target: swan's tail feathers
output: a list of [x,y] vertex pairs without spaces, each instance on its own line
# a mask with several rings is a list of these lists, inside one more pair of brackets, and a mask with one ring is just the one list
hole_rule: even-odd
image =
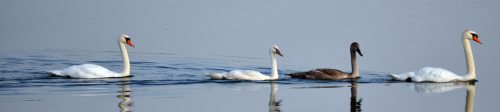
[[62,75],[60,70],[51,70],[49,71],[45,71],[53,75],[58,76],[64,76]]
[[52,70],[48,71],[45,71],[51,74],[51,76],[57,77],[61,77],[72,78],[70,76],[62,74],[60,70]]
[[215,80],[219,80],[226,79],[223,75],[219,74],[208,73],[204,75],[207,75],[205,76],[211,77],[211,79]]
[[396,74],[384,74],[390,77],[395,80],[399,78],[400,77]]
[[284,74],[290,76],[292,77],[290,78],[306,78],[307,75],[306,72],[300,72],[298,73],[290,73]]
[[393,74],[385,74],[389,76],[394,80],[402,81],[413,82],[412,79],[413,78],[407,75],[403,75]]

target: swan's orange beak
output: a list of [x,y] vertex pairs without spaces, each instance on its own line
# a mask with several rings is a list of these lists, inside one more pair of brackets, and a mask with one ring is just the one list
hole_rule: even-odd
[[130,39],[129,41],[128,39],[126,43],[131,46],[135,48],[135,46],[131,43]]
[[474,35],[473,40],[477,42],[478,43],[482,44],[483,43],[479,40],[477,35]]

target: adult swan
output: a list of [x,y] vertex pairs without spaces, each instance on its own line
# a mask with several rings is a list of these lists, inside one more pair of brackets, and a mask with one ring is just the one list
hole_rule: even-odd
[[476,76],[474,62],[469,40],[473,40],[477,42],[478,43],[482,44],[478,38],[478,36],[475,31],[467,30],[462,35],[465,54],[467,65],[467,71],[468,73],[464,76],[459,76],[447,70],[441,68],[427,67],[421,68],[421,69],[417,71],[400,74],[386,74],[389,76],[393,78],[394,80],[420,82],[439,82],[460,81],[466,81],[475,80]]
[[123,34],[118,37],[118,44],[120,48],[122,55],[123,60],[124,68],[122,73],[117,73],[109,70],[101,66],[93,64],[88,64],[76,65],[70,66],[70,67],[63,70],[54,70],[48,71],[48,72],[58,76],[62,76],[74,78],[96,78],[117,77],[122,77],[129,76],[130,74],[130,66],[128,54],[126,48],[124,44],[125,43],[133,47],[135,47],[130,41],[129,35]]
[[272,62],[271,72],[271,76],[264,75],[261,73],[257,71],[249,70],[233,70],[229,72],[218,73],[212,74],[207,74],[205,75],[211,77],[211,79],[222,80],[220,79],[229,80],[277,80],[278,78],[277,64],[275,56],[275,54],[277,54],[283,57],[283,56],[280,52],[278,46],[274,45],[269,49],[269,51]]

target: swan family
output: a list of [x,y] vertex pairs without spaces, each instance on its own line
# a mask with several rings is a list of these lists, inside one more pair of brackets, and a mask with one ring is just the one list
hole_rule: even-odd
[[[462,81],[470,81],[476,79],[475,67],[471,48],[470,47],[470,39],[480,44],[482,44],[477,35],[476,32],[469,30],[465,30],[462,35],[462,39],[465,55],[467,67],[467,74],[462,76],[453,73],[445,69],[432,67],[426,67],[422,68],[417,71],[399,74],[385,74],[393,79],[391,80],[400,81],[425,82],[439,82]],[[130,75],[130,64],[128,55],[125,44],[135,47],[131,42],[130,38],[127,34],[123,34],[118,37],[118,44],[121,51],[123,62],[123,72],[119,73],[111,71],[101,66],[93,64],[88,64],[74,65],[62,70],[52,70],[47,72],[57,76],[76,78],[97,78],[120,77],[126,77]],[[354,42],[350,45],[351,65],[352,70],[351,73],[345,72],[335,69],[322,68],[320,69],[314,69],[306,72],[290,73],[284,74],[293,78],[329,80],[348,79],[353,79],[360,78],[357,63],[357,57],[356,53],[363,56],[360,49],[360,45],[356,42]],[[216,73],[210,73],[204,74],[214,80],[253,80],[251,81],[260,80],[278,80],[279,75],[277,67],[276,54],[283,57],[277,45],[273,45],[269,48],[269,52],[271,59],[271,75],[265,75],[257,71],[251,70],[233,70],[228,72]]]

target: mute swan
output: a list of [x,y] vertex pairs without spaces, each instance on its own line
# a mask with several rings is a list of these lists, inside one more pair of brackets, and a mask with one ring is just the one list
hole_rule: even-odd
[[359,73],[357,65],[356,52],[358,52],[360,56],[363,56],[360,50],[359,44],[357,42],[353,42],[350,46],[351,64],[352,69],[352,73],[348,74],[336,69],[317,69],[311,70],[307,72],[292,73],[286,74],[284,75],[288,75],[292,77],[293,78],[315,79],[324,79],[333,80],[349,78],[357,78],[359,77]]
[[249,70],[233,70],[229,72],[218,73],[212,74],[207,74],[205,75],[211,77],[211,79],[222,80],[220,79],[235,80],[277,80],[278,78],[277,63],[275,58],[275,54],[277,54],[283,57],[283,56],[280,52],[278,46],[274,45],[269,49],[269,52],[271,56],[272,63],[271,72],[271,76],[267,76],[257,71]]
[[422,82],[426,81],[433,82],[439,82],[460,81],[466,81],[475,80],[476,76],[474,62],[469,40],[473,40],[477,42],[478,43],[482,44],[477,35],[476,32],[469,30],[465,30],[463,33],[462,38],[464,49],[465,54],[466,58],[467,68],[468,73],[464,76],[459,76],[447,70],[441,68],[427,67],[421,68],[421,69],[417,71],[400,74],[386,74],[391,77],[395,80],[405,81]]
[[55,75],[60,76],[65,76],[73,78],[95,78],[116,77],[122,77],[129,76],[130,74],[130,65],[128,55],[126,48],[124,44],[125,43],[133,47],[135,47],[130,41],[129,35],[123,34],[118,37],[118,44],[120,48],[122,55],[123,60],[124,68],[122,73],[117,73],[109,70],[101,66],[93,64],[88,64],[74,65],[62,70],[56,70],[46,71],[48,72]]

